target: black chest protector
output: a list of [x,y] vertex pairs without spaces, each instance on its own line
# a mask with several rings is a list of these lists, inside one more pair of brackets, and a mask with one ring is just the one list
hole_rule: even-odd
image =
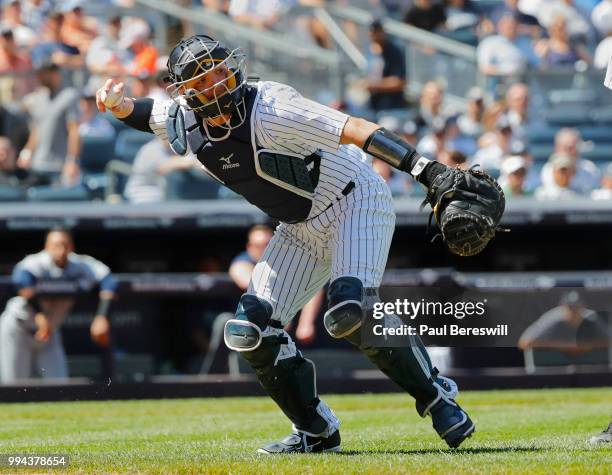
[[[231,131],[228,137],[221,140],[210,140],[200,119],[193,111],[184,109],[174,103],[170,109],[167,125],[168,139],[173,150],[179,154],[184,155],[188,148],[196,155],[206,171],[216,179],[276,220],[289,223],[296,223],[306,219],[310,211],[319,176],[320,156],[316,153],[308,157],[291,153],[257,148],[252,131],[251,123],[254,105],[258,95],[258,88],[250,85],[245,92],[246,119],[241,126]],[[218,133],[214,128],[211,133]]]

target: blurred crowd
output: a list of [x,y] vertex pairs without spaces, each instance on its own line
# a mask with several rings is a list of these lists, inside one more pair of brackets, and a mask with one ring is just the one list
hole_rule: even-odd
[[[86,15],[92,4],[110,12],[134,4],[129,0],[3,0],[0,27],[0,201],[108,199],[140,203],[174,199],[225,198],[231,196],[199,171],[198,161],[175,156],[168,147],[152,137],[126,129],[123,124],[96,111],[95,92],[105,77],[119,77],[126,82],[128,94],[165,100],[166,51],[159,51],[154,42],[155,32],[145,18],[120,15]],[[407,78],[404,50],[386,35],[382,21],[370,24],[367,74],[355,86],[367,95],[367,109],[382,125],[404,136],[420,153],[450,166],[469,167],[478,164],[498,178],[509,197],[530,196],[546,201],[584,196],[596,199],[612,199],[612,165],[590,161],[583,156],[590,142],[582,139],[580,129],[564,128],[549,137],[554,146],[544,163],[533,157],[529,132],[548,127],[539,114],[534,114],[532,92],[521,78],[526,69],[574,68],[577,62],[604,69],[612,53],[612,0],[506,0],[488,3],[488,10],[469,0],[367,0],[333,2],[367,8],[381,18],[393,18],[415,27],[477,45],[478,68],[490,81],[482,88],[471,88],[463,105],[448,103],[444,85],[431,80],[422,87],[418,98],[406,98]],[[326,0],[192,0],[178,3],[220,12],[243,24],[262,29],[279,29],[290,8],[326,6]],[[316,16],[302,15],[297,23],[302,34],[322,48],[334,46],[326,28]],[[386,180],[395,196],[422,196],[423,191],[379,161],[373,165]],[[339,105],[351,113],[361,112],[347,99]]]

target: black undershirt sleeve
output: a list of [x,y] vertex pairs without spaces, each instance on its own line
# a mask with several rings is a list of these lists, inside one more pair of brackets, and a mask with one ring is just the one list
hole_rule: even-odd
[[153,99],[149,98],[138,98],[133,100],[134,102],[134,108],[131,114],[125,118],[119,119],[131,127],[144,132],[153,133],[153,132],[149,125],[149,121],[153,106]]

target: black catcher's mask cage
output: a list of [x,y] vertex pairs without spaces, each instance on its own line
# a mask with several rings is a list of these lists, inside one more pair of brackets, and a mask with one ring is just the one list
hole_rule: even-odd
[[[231,119],[215,125],[228,130],[233,130],[243,124],[246,119],[246,109],[244,99],[244,94],[246,86],[246,57],[242,49],[238,48],[231,50],[218,41],[205,35],[194,35],[179,42],[170,53],[167,65],[171,84],[166,88],[171,98],[182,106],[192,110],[203,118],[211,118],[231,113]],[[204,89],[187,88],[187,83],[201,78],[215,68],[224,68],[227,72],[224,79]]]

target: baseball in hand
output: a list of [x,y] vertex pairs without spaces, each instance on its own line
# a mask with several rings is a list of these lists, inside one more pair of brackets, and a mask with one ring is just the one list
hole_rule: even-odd
[[119,85],[114,85],[108,92],[103,89],[100,93],[100,98],[101,100],[107,108],[111,109],[119,105],[123,102],[124,97],[123,88]]

